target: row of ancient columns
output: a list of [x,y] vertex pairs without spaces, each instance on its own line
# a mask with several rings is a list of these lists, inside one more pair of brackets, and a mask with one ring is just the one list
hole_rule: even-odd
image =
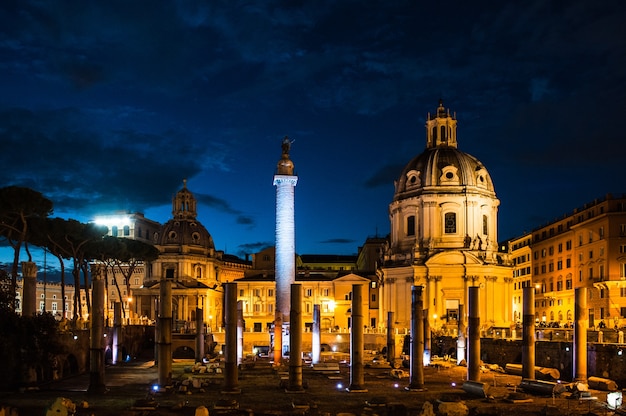
[[[94,266],[92,274],[92,303],[90,334],[90,392],[101,392],[105,390],[104,377],[104,353],[103,338],[104,328],[105,268]],[[224,392],[238,392],[238,360],[240,345],[238,329],[241,325],[241,312],[238,308],[236,283],[225,283],[225,315],[226,331]],[[159,317],[156,330],[158,374],[158,386],[170,386],[172,381],[172,295],[171,282],[163,280],[160,287]],[[408,390],[420,390],[424,388],[423,369],[424,365],[425,325],[422,286],[413,286],[411,301],[411,331],[410,378]],[[347,391],[364,391],[363,352],[364,346],[363,285],[353,285],[350,359],[351,363],[350,384]],[[291,284],[290,332],[289,391],[302,391],[302,289],[300,284]],[[574,381],[587,382],[587,288],[576,288],[575,294],[574,363]],[[478,287],[468,287],[467,381],[480,381],[480,305]],[[523,322],[522,377],[528,379],[534,379],[535,369],[534,288],[526,286],[523,290]],[[320,338],[319,323],[319,305],[314,305],[313,356],[314,363],[319,362]],[[203,312],[198,310],[196,327],[200,328],[197,340],[197,358],[201,359],[203,355]],[[24,288],[25,312],[33,290],[30,280],[25,279]],[[388,356],[391,360],[395,355],[395,342],[388,337]],[[388,334],[392,334],[393,313],[389,313]]]

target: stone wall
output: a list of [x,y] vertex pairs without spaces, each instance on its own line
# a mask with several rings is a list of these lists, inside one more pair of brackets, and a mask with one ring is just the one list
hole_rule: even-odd
[[[622,388],[626,386],[626,345],[620,344],[610,344],[588,343],[587,364],[587,377],[593,376],[611,379]],[[571,342],[555,341],[537,341],[535,345],[535,365],[539,367],[557,368],[560,372],[562,381],[571,381],[573,376],[573,346]],[[510,340],[481,338],[481,359],[486,364],[497,364],[504,368],[507,363],[521,364],[522,341],[518,340]]]

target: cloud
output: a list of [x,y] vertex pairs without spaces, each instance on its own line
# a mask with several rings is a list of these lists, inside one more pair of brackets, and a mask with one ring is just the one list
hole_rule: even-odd
[[340,238],[332,238],[334,239],[323,240],[325,241],[320,241],[321,244],[352,244],[356,243],[356,240],[352,239]]
[[[81,210],[86,214],[109,209],[125,209],[142,211],[148,207],[160,205],[171,197],[169,192],[177,187],[183,178],[190,178],[202,171],[204,162],[211,157],[210,151],[217,148],[189,137],[185,130],[169,130],[156,133],[141,132],[131,128],[116,130],[110,128],[101,117],[76,109],[69,108],[45,111],[35,111],[14,108],[0,110],[0,162],[4,168],[0,173],[0,183],[26,186],[41,192],[53,201],[55,207],[63,211]],[[205,202],[231,213],[239,214],[220,199],[204,196]]]

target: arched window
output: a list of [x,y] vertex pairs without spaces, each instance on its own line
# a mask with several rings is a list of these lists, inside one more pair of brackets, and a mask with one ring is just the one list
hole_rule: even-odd
[[118,228],[117,226],[113,226],[111,229],[111,234],[113,237],[117,237],[118,235]]
[[441,126],[440,131],[441,129],[441,140],[442,142],[445,141],[446,137],[446,128],[445,126]]
[[415,234],[415,216],[413,215],[407,217],[407,236],[414,236]]
[[456,214],[452,212],[448,212],[450,213],[446,213],[444,218],[445,222],[444,227],[446,235],[447,234],[452,234],[456,233]]
[[486,215],[483,215],[482,218],[482,222],[483,234],[486,235],[488,234],[488,219]]
[[436,141],[437,139],[437,130],[435,125],[432,129],[433,141]]

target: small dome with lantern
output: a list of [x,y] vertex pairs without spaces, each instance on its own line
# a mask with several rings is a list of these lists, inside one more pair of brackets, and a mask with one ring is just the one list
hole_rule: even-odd
[[172,218],[163,225],[157,244],[164,246],[197,246],[214,252],[215,247],[213,238],[203,225],[196,219],[197,215],[197,202],[194,196],[187,188],[185,179],[182,189],[177,192],[172,201]]

